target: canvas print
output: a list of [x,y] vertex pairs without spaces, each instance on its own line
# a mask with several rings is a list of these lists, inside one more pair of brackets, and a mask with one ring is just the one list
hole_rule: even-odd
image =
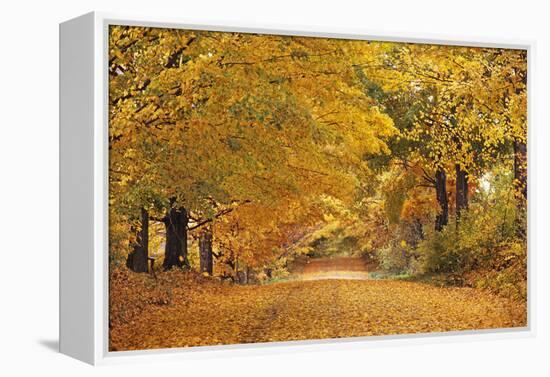
[[527,50],[387,42],[110,25],[108,53],[109,105],[109,351],[117,351],[343,338],[523,327],[527,325]]

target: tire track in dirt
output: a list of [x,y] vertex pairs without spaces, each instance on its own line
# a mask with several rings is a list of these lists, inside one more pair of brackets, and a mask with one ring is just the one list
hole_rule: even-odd
[[269,306],[260,310],[256,318],[254,318],[253,323],[247,329],[246,327],[240,336],[240,342],[245,343],[253,343],[273,341],[268,335],[272,327],[272,323],[278,319],[281,313],[288,305],[289,298],[295,296],[296,292],[300,290],[300,287],[296,286],[291,288],[289,291],[278,295],[276,301]]

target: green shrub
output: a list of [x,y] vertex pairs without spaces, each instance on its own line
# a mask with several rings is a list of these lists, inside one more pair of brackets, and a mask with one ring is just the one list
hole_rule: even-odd
[[419,244],[417,250],[422,257],[423,263],[423,271],[429,273],[448,272],[457,270],[461,259],[458,253],[454,249],[454,237],[449,238],[444,230],[441,232],[434,232],[425,240]]
[[388,271],[395,272],[399,272],[405,270],[407,265],[406,260],[403,255],[401,251],[395,248],[391,245],[377,250],[377,259],[381,268]]
[[394,274],[404,273],[409,271],[410,267],[410,263],[411,257],[410,253],[407,248],[400,244],[396,242],[392,242],[392,243],[376,251],[376,258],[380,267],[384,270],[390,272]]
[[527,248],[522,236],[524,224],[521,216],[517,216],[514,201],[508,197],[513,194],[508,191],[488,197],[475,198],[469,209],[461,214],[460,219],[452,219],[446,227],[440,232],[430,231],[425,240],[421,241],[416,250],[421,258],[422,272],[430,274],[445,273],[463,275],[469,285],[487,289],[497,294],[517,299],[526,299],[526,261]]
[[499,249],[495,258],[495,265],[492,269],[484,270],[477,274],[473,273],[470,279],[477,287],[487,289],[498,295],[520,300],[527,300],[527,249],[525,243],[521,242],[515,241]]

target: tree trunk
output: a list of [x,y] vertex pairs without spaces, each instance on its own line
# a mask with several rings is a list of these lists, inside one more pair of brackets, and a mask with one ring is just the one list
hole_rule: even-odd
[[212,276],[213,272],[213,264],[212,241],[212,231],[210,227],[206,227],[206,229],[200,234],[199,239],[200,268],[201,273],[207,273]]
[[245,284],[249,284],[250,280],[250,276],[251,274],[250,269],[247,265],[243,271],[244,279],[243,283]]
[[514,149],[514,176],[516,191],[516,196],[520,205],[525,206],[525,202],[527,199],[527,149],[526,144],[520,141],[515,140],[513,145]]
[[440,210],[436,218],[435,227],[436,231],[441,231],[448,223],[448,197],[446,187],[446,174],[442,169],[438,169],[436,173],[436,195]]
[[461,211],[468,208],[468,173],[461,169],[460,164],[456,164],[456,219],[458,220],[460,217]]
[[240,282],[239,277],[238,257],[239,256],[235,256],[234,259],[234,280],[237,284]]
[[[420,219],[419,218],[415,218],[413,224],[417,239],[418,240],[424,240],[425,236],[424,234],[423,225]],[[416,247],[418,243],[416,240],[414,246]]]
[[149,215],[147,209],[141,208],[141,228],[139,231],[132,227],[136,234],[136,238],[132,245],[132,251],[129,253],[126,264],[128,268],[135,272],[148,272],[148,243],[149,239],[148,235],[149,229]]
[[516,209],[516,219],[517,225],[516,232],[519,237],[526,238],[526,227],[527,193],[527,147],[525,143],[521,141],[515,140],[513,144],[514,150],[514,178]]
[[188,246],[187,241],[187,235],[188,215],[186,209],[182,207],[176,208],[171,207],[169,210],[164,221],[166,229],[165,258],[163,264],[164,270],[168,270],[175,266],[180,268],[183,267],[189,267],[189,263],[187,257]]

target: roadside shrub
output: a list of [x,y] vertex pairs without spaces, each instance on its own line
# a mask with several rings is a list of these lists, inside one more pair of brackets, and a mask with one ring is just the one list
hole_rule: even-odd
[[441,232],[434,232],[425,240],[419,244],[417,249],[423,260],[423,271],[428,273],[449,272],[455,272],[460,271],[467,256],[456,248],[456,234],[452,232],[447,232],[448,227]]
[[440,232],[430,231],[427,236],[418,246],[417,251],[421,257],[422,263],[422,272],[430,274],[457,274],[462,276],[465,284],[486,289],[500,295],[516,299],[526,299],[526,258],[527,248],[520,231],[524,225],[521,219],[517,217],[514,201],[509,198],[512,194],[509,190],[499,194],[494,194],[490,198],[482,197],[473,202],[468,210],[463,212],[458,220],[454,219]]
[[484,269],[479,271],[475,271],[468,276],[468,280],[477,287],[486,289],[496,294],[518,300],[527,300],[527,249],[524,243],[515,241],[501,248],[497,253],[495,260],[496,264],[493,269]]
[[408,273],[413,273],[416,269],[416,258],[412,251],[404,241],[400,242],[392,241],[391,243],[384,247],[377,250],[375,254],[379,265],[384,270],[395,274]]
[[381,268],[388,271],[396,273],[406,270],[407,266],[407,260],[404,254],[404,251],[393,245],[389,245],[383,248],[382,248],[377,251],[377,259]]

